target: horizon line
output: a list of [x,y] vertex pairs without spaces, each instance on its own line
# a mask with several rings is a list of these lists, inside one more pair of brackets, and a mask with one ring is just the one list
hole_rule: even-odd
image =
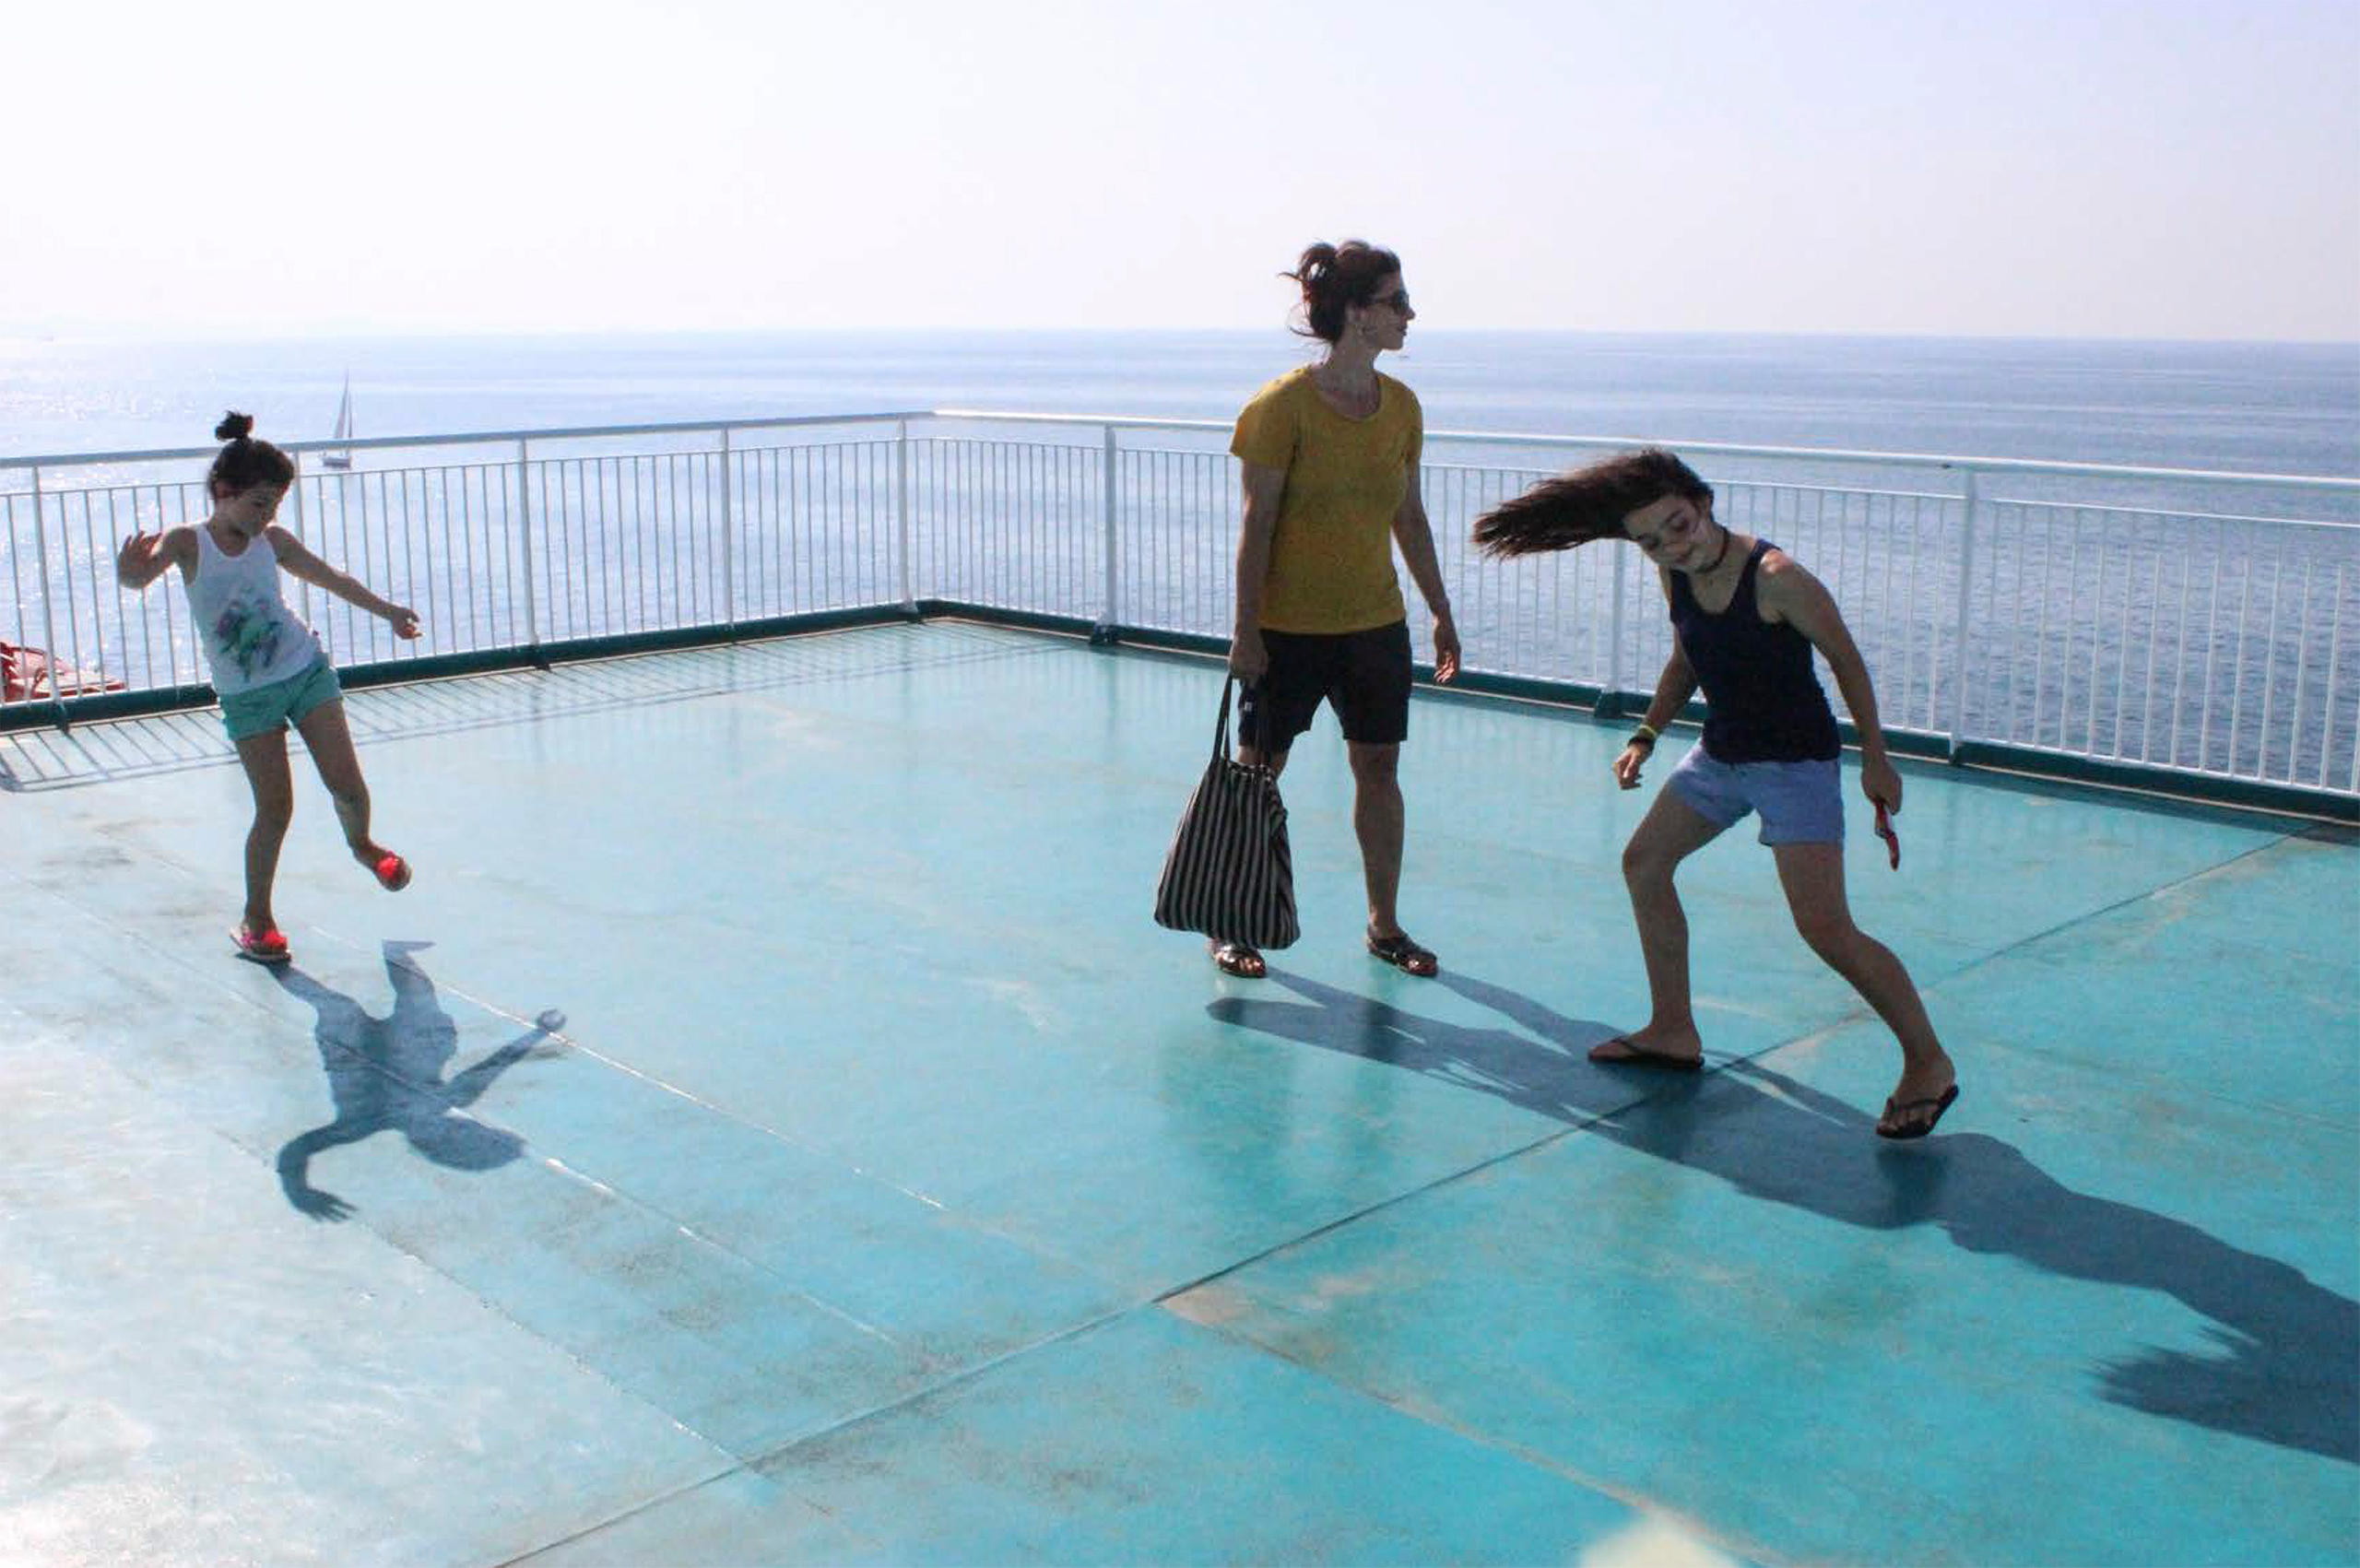
[[[0,347],[27,344],[212,346],[227,343],[302,343],[352,341],[525,341],[865,336],[899,338],[1121,336],[1166,339],[1284,336],[1304,346],[1314,342],[1280,323],[1274,326],[981,325],[553,326],[495,329],[478,326],[314,326],[289,329],[255,329],[0,324]],[[1443,337],[1809,339],[1829,341],[2084,343],[2307,348],[2360,349],[2360,332],[2347,338],[2102,332],[2075,334],[2016,330],[1978,332],[1852,328],[1745,328],[1548,327],[1469,325],[1422,327],[1419,336]]]

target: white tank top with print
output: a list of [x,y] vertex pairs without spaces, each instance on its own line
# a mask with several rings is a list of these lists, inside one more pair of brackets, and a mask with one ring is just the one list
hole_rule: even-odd
[[242,692],[298,676],[324,654],[316,636],[283,602],[277,556],[266,536],[257,536],[236,557],[222,553],[206,525],[195,527],[198,546],[196,573],[186,584],[191,609],[207,660],[217,695]]

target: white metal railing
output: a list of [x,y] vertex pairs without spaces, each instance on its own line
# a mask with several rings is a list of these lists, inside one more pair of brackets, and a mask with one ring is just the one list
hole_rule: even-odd
[[[496,431],[286,444],[290,452],[349,447],[357,467],[304,470],[281,516],[321,552],[424,618],[426,638],[397,645],[382,624],[307,588],[301,606],[346,665],[489,653],[932,600],[1215,639],[1229,631],[1239,488],[1222,422],[938,410],[788,419]],[[1832,587],[1869,659],[1889,729],[1942,742],[2145,765],[2192,775],[2360,796],[2360,480],[1682,442],[1717,489],[1724,520],[1782,543]],[[176,592],[124,595],[112,582],[112,553],[127,533],[201,520],[206,448],[0,459],[0,641],[46,650],[77,677],[22,682],[0,698],[0,711],[82,702],[104,682],[143,690],[202,683],[206,673]],[[1603,548],[1503,563],[1480,560],[1467,545],[1473,518],[1578,454],[1636,442],[1478,432],[1431,433],[1422,487],[1472,671],[1644,696],[1671,646],[1653,571],[1635,551]]]

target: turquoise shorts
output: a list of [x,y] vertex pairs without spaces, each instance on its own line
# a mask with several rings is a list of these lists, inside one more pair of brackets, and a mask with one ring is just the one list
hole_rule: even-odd
[[242,692],[221,695],[218,699],[226,729],[233,743],[254,736],[282,730],[301,721],[325,703],[341,699],[341,689],[332,665],[323,654],[302,673]]
[[1705,819],[1725,830],[1753,811],[1761,814],[1760,842],[1767,845],[1816,843],[1843,843],[1845,832],[1839,765],[1837,760],[1725,763],[1710,757],[1701,743],[1691,748],[1667,780],[1666,787]]

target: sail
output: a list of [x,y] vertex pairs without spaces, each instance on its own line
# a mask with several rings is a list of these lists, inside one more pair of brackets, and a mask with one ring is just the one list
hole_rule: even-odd
[[[353,436],[351,391],[349,376],[348,371],[345,377],[337,417],[332,435],[338,440],[348,440]],[[350,468],[351,453],[347,449],[323,454],[324,466],[334,469]]]

